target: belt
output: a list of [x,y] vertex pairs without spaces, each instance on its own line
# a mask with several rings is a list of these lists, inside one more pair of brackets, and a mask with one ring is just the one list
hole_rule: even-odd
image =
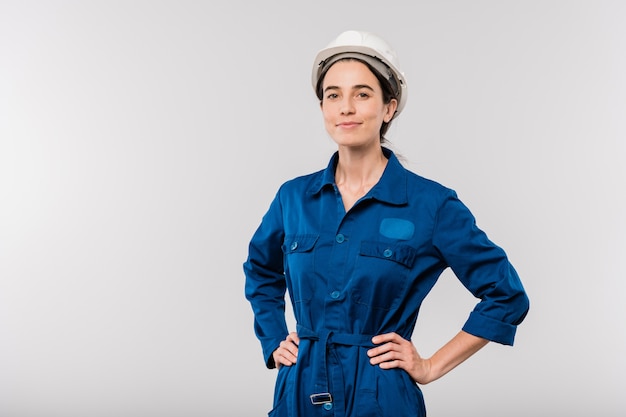
[[333,398],[330,392],[327,371],[327,357],[328,347],[334,345],[357,346],[370,348],[375,346],[371,341],[373,335],[353,334],[335,332],[331,330],[324,330],[320,332],[316,332],[301,325],[297,325],[297,332],[300,339],[308,340],[316,342],[323,345],[314,350],[316,353],[312,360],[315,374],[315,386],[321,389],[317,392],[310,394],[310,398],[313,405],[324,405],[333,403]]

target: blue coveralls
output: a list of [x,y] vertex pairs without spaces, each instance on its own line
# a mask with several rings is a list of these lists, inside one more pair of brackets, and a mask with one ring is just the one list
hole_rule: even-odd
[[528,298],[516,272],[501,248],[497,246],[476,226],[474,217],[453,191],[406,170],[390,150],[383,148],[388,164],[379,182],[346,213],[334,179],[338,153],[334,155],[325,170],[291,180],[282,185],[250,242],[248,258],[244,264],[246,297],[251,303],[255,319],[254,326],[268,368],[274,367],[272,353],[288,335],[284,311],[285,291],[289,291],[300,339],[297,363],[292,366],[281,366],[277,376],[272,416],[306,417],[310,416],[381,417],[425,416],[424,401],[419,387],[404,370],[397,369],[385,370],[370,364],[366,351],[372,347],[371,336],[393,331],[410,340],[422,302],[444,270],[449,266],[466,288],[480,300],[465,323],[463,331],[499,343],[512,345],[516,328],[528,311]]

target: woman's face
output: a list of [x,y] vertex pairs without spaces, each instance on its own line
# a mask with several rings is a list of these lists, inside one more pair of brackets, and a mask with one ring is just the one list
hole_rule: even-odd
[[366,65],[358,61],[352,60],[345,60],[334,63],[327,72],[323,81],[321,107],[326,129],[334,141],[340,146],[358,147],[380,145],[380,129],[383,121],[389,122],[393,116],[398,103],[394,98],[387,105],[383,101],[383,93],[378,79]]

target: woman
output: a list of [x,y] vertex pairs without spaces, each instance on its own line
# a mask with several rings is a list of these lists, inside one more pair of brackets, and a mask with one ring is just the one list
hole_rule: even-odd
[[[248,259],[244,264],[247,297],[255,313],[255,332],[261,343],[267,367],[278,369],[272,416],[425,416],[425,407],[419,386],[440,378],[491,341],[512,346],[516,328],[528,312],[528,299],[517,274],[504,253],[476,226],[474,218],[452,190],[404,169],[392,151],[382,146],[390,122],[401,113],[407,98],[406,80],[398,68],[396,56],[387,43],[369,32],[345,31],[315,58],[312,83],[320,102],[325,126],[338,148],[326,169],[283,183],[250,242]],[[460,332],[430,358],[423,358],[410,340],[421,303],[445,268],[449,267],[479,301]],[[286,289],[289,294],[297,324],[296,332],[288,332],[284,314]]]

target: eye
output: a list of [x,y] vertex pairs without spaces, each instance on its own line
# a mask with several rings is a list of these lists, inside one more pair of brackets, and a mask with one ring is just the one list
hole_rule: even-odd
[[330,100],[336,99],[339,96],[335,93],[331,93],[327,95],[326,98]]
[[359,92],[358,94],[357,92],[357,97],[359,98],[366,99],[364,98],[368,98],[371,96],[366,92]]

